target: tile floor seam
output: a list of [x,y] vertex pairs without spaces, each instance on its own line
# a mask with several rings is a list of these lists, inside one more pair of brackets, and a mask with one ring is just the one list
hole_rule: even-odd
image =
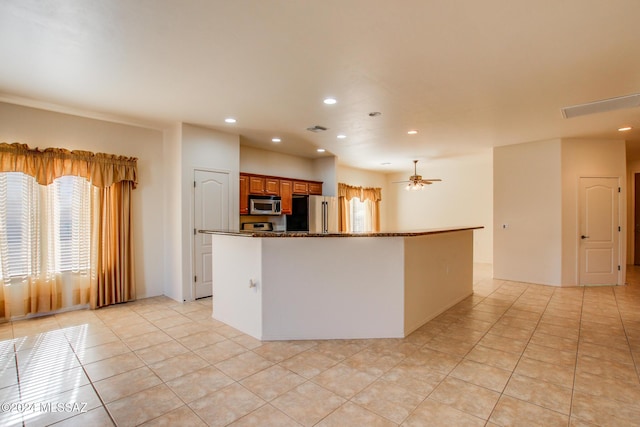
[[[418,407],[424,403],[433,393],[451,374],[465,359],[466,357],[479,343],[489,332],[490,328],[489,328],[469,351],[467,351],[461,359],[438,383],[416,407],[411,412],[403,421],[404,422],[413,414],[414,414]],[[491,328],[492,327],[500,321],[504,316],[509,309],[515,304],[516,298],[501,315],[491,324]],[[459,409],[447,404],[448,403],[437,401],[447,406],[465,413],[473,416],[477,418],[477,415]],[[496,291],[494,290],[492,293],[484,297],[473,306],[475,306],[481,303],[485,300]],[[500,396],[494,405],[491,412],[492,413],[499,400],[502,395],[502,392]],[[491,416],[489,413],[489,417],[485,420],[485,424],[488,423]],[[473,385],[478,386],[477,385],[463,380],[459,380]],[[524,292],[524,291],[517,297],[519,298]],[[423,345],[421,348],[425,347]],[[494,390],[486,389],[492,391]]]
[[[89,381],[89,383],[94,391],[100,402],[103,409],[104,409],[114,426],[117,426],[115,419],[109,410],[105,402],[104,401],[102,395],[98,391],[95,386],[94,381],[89,375],[85,368],[85,364],[81,361],[77,353],[75,348],[71,345],[71,342],[65,334],[65,337],[68,341],[70,347],[74,355],[78,361],[83,372]],[[78,414],[73,417],[81,415],[82,414]]]
[[571,398],[569,404],[569,421],[574,417],[573,412],[573,403],[575,395],[576,389],[577,372],[578,364],[578,358],[580,347],[580,340],[582,328],[582,322],[584,311],[585,297],[586,291],[584,287],[581,289],[582,293],[580,315],[578,329],[578,339],[575,358],[575,363],[573,371],[573,377]]
[[[541,321],[543,316],[547,309],[556,291],[555,289],[545,304],[545,308],[536,323],[536,325],[528,339],[526,344],[512,370],[503,388],[486,421],[489,422],[495,411],[495,410],[503,396],[505,396],[505,392],[519,364],[522,359],[531,340]],[[510,307],[512,307],[518,299],[522,297],[530,287],[530,285],[527,285],[526,289],[522,292]],[[508,396],[513,398],[513,396],[507,395]]]
[[[632,348],[627,331],[629,329],[625,325],[625,323],[622,317],[618,300],[618,296],[615,288],[614,287],[613,294],[616,305],[617,311],[621,321],[623,330],[625,335],[625,339],[626,341],[632,357],[632,361],[634,362],[634,366],[639,380],[640,382],[640,368],[636,362],[631,349]],[[629,286],[625,284],[624,286]]]
[[[349,410],[353,410],[355,406],[374,415],[397,425],[397,423],[388,417],[389,412],[384,413],[384,411],[379,412],[370,410],[356,402],[355,399],[359,394],[378,382],[383,380],[385,374],[399,365],[405,360],[417,351],[424,348],[427,343],[438,337],[447,337],[447,332],[450,334],[448,338],[460,340],[460,336],[464,335],[464,329],[461,330],[462,334],[455,333],[456,325],[462,328],[468,327],[466,320],[467,321],[472,308],[475,307],[493,296],[495,296],[491,302],[494,306],[488,310],[483,311],[483,313],[493,313],[498,310],[502,310],[500,316],[490,322],[490,326],[486,329],[482,331],[476,329],[468,328],[475,331],[482,332],[482,335],[478,335],[472,334],[469,340],[475,340],[471,348],[465,352],[463,356],[460,356],[461,353],[454,347],[446,348],[454,353],[445,352],[444,354],[456,354],[456,357],[461,357],[453,367],[446,372],[448,373],[444,375],[441,380],[433,383],[433,388],[427,393],[425,393],[425,397],[403,418],[402,422],[406,422],[409,417],[418,414],[418,409],[432,397],[433,393],[442,383],[448,379],[453,379],[482,388],[486,390],[496,391],[483,385],[479,385],[464,379],[455,377],[452,374],[461,364],[472,350],[477,347],[480,343],[493,329],[500,321],[506,317],[510,317],[512,319],[526,319],[534,316],[529,314],[520,312],[522,310],[532,313],[536,313],[538,309],[536,307],[542,299],[541,297],[545,298],[546,302],[544,306],[544,310],[541,311],[533,329],[530,334],[529,334],[523,349],[519,353],[517,360],[514,366],[510,371],[507,381],[499,394],[497,402],[493,407],[488,417],[485,421],[485,425],[489,425],[494,421],[499,424],[504,424],[503,420],[499,422],[496,420],[490,421],[492,416],[496,411],[497,405],[503,396],[508,396],[518,402],[523,402],[548,411],[565,416],[567,415],[556,411],[555,409],[551,409],[537,403],[534,403],[531,399],[527,398],[516,397],[505,394],[506,387],[514,376],[518,367],[521,364],[524,357],[527,346],[533,342],[533,337],[539,329],[545,318],[545,313],[548,313],[551,306],[554,305],[554,311],[561,310],[566,307],[558,304],[558,300],[562,299],[561,294],[563,293],[561,289],[555,289],[548,295],[546,293],[540,293],[536,291],[545,288],[539,287],[537,285],[525,284],[525,288],[521,288],[521,284],[517,282],[511,282],[493,280],[489,279],[488,283],[483,288],[483,292],[477,294],[475,300],[473,295],[470,300],[471,304],[466,304],[456,305],[457,309],[450,311],[446,319],[442,318],[442,322],[436,322],[437,329],[437,333],[429,338],[427,341],[422,341],[424,335],[416,341],[411,342],[420,342],[414,351],[404,356],[392,365],[391,367],[383,365],[383,368],[378,371],[376,371],[381,365],[376,366],[375,364],[377,359],[369,359],[373,362],[366,362],[367,358],[363,357],[356,361],[354,360],[355,365],[348,365],[348,361],[352,358],[356,358],[356,356],[370,349],[374,351],[374,355],[377,350],[378,357],[382,357],[384,354],[384,348],[375,350],[372,346],[376,341],[366,341],[366,345],[364,345],[354,353],[349,352],[349,356],[347,356],[343,359],[337,361],[329,367],[327,368],[321,368],[320,373],[324,372],[328,369],[341,363],[344,363],[348,366],[358,366],[351,368],[360,372],[364,372],[373,375],[374,380],[366,385],[361,390],[357,391],[347,399],[341,398],[345,401],[332,410],[325,414],[321,420],[316,422],[319,423],[331,416],[333,416],[332,421],[336,418],[336,412],[340,411],[340,416],[346,416],[345,408],[349,405],[355,405],[354,407],[349,406]],[[629,371],[628,375],[629,381],[635,375],[634,384],[637,384],[636,380],[640,380],[638,373],[639,367],[634,354],[630,332],[629,325],[640,325],[640,323],[632,323],[635,322],[639,322],[640,317],[633,315],[633,308],[639,306],[635,302],[638,298],[638,293],[633,293],[629,292],[623,295],[624,289],[619,288],[612,288],[605,293],[609,293],[605,301],[600,301],[599,295],[601,291],[589,291],[591,290],[580,289],[580,311],[578,327],[577,348],[575,351],[575,356],[573,360],[573,367],[572,388],[571,397],[569,405],[569,413],[568,417],[569,421],[574,420],[584,420],[588,421],[590,419],[584,417],[580,418],[573,411],[574,398],[577,392],[576,386],[578,380],[577,375],[578,361],[578,357],[581,348],[580,346],[582,342],[589,344],[588,346],[584,347],[585,351],[592,351],[592,346],[594,349],[594,358],[593,356],[594,363],[602,363],[607,361],[611,357],[604,353],[600,354],[596,347],[601,347],[606,348],[607,346],[602,346],[600,342],[596,342],[590,343],[589,341],[585,341],[585,337],[584,333],[588,331],[594,331],[598,328],[607,327],[607,324],[614,325],[611,322],[613,311],[611,302],[613,301],[613,306],[615,309],[615,318],[621,323],[622,329],[625,335],[626,349],[621,349],[631,353],[632,358],[630,364],[633,364],[635,370]],[[48,322],[47,320],[39,321],[31,325],[26,323],[22,323],[19,328],[16,323],[11,324],[12,341],[11,345],[13,350],[13,355],[12,357],[16,365],[15,370],[16,379],[18,380],[17,386],[18,395],[22,397],[21,389],[24,388],[25,383],[19,380],[21,379],[20,371],[26,367],[24,366],[21,367],[18,358],[18,343],[17,338],[25,337],[28,340],[24,341],[27,345],[33,345],[33,341],[29,341],[29,337],[42,334],[43,336],[49,332],[53,332],[64,329],[71,325],[63,324],[62,318],[58,319],[54,318],[54,322]],[[298,375],[302,378],[304,378],[304,382],[301,384],[312,383],[324,390],[335,395],[341,396],[312,380],[320,374],[316,374],[313,377],[309,378],[300,375],[283,365],[283,363],[294,357],[303,353],[317,346],[317,342],[314,346],[289,356],[286,350],[279,354],[288,356],[276,362],[275,359],[265,359],[272,363],[270,366],[261,369],[248,375],[233,381],[236,386],[240,386],[247,391],[259,397],[261,396],[254,393],[240,382],[249,377],[257,374],[266,370],[273,366],[278,366],[284,369],[289,373],[292,373]],[[81,362],[78,351],[71,343],[73,339],[70,334],[65,332],[64,334],[66,345],[70,345],[71,352],[78,361],[84,375],[87,377],[88,381],[92,386],[93,392],[97,397],[100,403],[100,405],[106,413],[105,420],[108,415],[111,423],[115,422],[102,397],[98,392],[94,381],[88,376],[85,363]],[[110,321],[117,318],[118,311],[109,311],[107,316],[100,315],[95,317],[105,326],[107,330],[114,334],[119,342],[130,352],[140,359],[131,346],[131,340],[128,345],[122,336],[115,332],[120,326],[115,329]],[[157,309],[172,310],[176,313],[184,316],[186,315],[179,311],[175,310],[170,306],[172,302],[167,303],[165,299],[161,298],[153,299],[153,304],[149,304],[149,312],[153,311],[151,308],[157,301]],[[176,401],[182,404],[180,408],[184,407],[189,408],[190,414],[192,411],[199,420],[204,421],[199,415],[192,410],[186,402],[184,398],[181,397],[169,387],[167,383],[169,380],[165,381],[160,378],[159,381],[166,387],[178,398]],[[261,354],[254,350],[258,347],[251,347],[253,344],[245,340],[241,339],[237,343],[243,342],[248,345],[243,345],[241,344],[244,349],[242,354],[246,354],[252,352],[253,354],[264,358]],[[268,405],[272,407],[267,399],[261,399],[262,404],[257,408],[243,415],[241,415],[232,422],[236,422],[246,416],[250,415],[254,410],[261,409]],[[225,340],[230,340],[235,341],[236,338],[241,337],[241,335],[233,335],[235,332],[227,330],[225,334]],[[622,407],[626,404],[620,400],[612,400],[603,398],[603,401],[610,402],[606,404],[618,405],[618,407]],[[468,411],[462,411],[453,406],[444,403],[441,404],[452,409],[477,418],[478,416]],[[602,315],[608,316],[606,321],[593,323],[593,319],[597,320],[597,317]],[[160,418],[161,418],[173,411],[173,410],[164,414],[158,415],[144,422],[146,422]],[[166,328],[174,327],[170,325],[163,327],[155,327],[156,330],[166,333]],[[199,356],[202,360],[202,357],[197,354],[195,350],[188,348],[188,354]],[[477,320],[485,322],[487,317],[492,317],[489,315],[483,315]],[[402,382],[398,385],[407,391],[406,385],[407,383]],[[125,314],[136,311],[129,307],[125,313]],[[538,341],[538,345],[541,345],[547,348],[555,348],[552,346],[547,347],[546,343],[540,344]],[[211,366],[215,367],[215,365],[205,360],[207,366]],[[143,366],[148,368],[149,364],[141,360]],[[195,318],[200,318],[204,313],[192,316]],[[620,414],[624,417],[629,415],[627,412]],[[511,313],[518,316],[509,316],[509,310],[511,310]],[[589,313],[589,319],[585,318],[585,313]],[[172,341],[180,342],[176,338],[172,337]],[[564,344],[560,341],[555,343],[561,346]],[[515,347],[504,346],[502,352],[506,347],[507,349]],[[151,371],[156,378],[159,378],[155,372]],[[500,342],[493,342],[493,344],[499,346]],[[376,367],[373,371],[366,367]],[[510,304],[504,305],[505,301],[510,301]],[[186,309],[190,312],[196,312],[196,310]],[[443,329],[439,329],[442,325],[447,326]],[[32,347],[26,348],[22,347],[24,351],[29,349]],[[571,319],[575,316],[567,316],[567,318]],[[274,353],[274,357],[278,357],[278,353]],[[611,381],[619,381],[612,377]],[[624,304],[624,308],[625,314],[621,309]],[[480,328],[484,323],[478,323]],[[65,419],[67,420],[76,417],[74,416]],[[512,310],[517,307],[518,312]],[[514,325],[508,327],[518,327],[520,326]],[[597,377],[601,375],[598,374],[592,374]],[[624,422],[624,418],[620,418],[621,422]],[[16,332],[21,336],[16,337]],[[284,414],[288,417],[292,419],[288,414]],[[613,362],[617,356],[614,355]],[[574,306],[572,302],[569,306]],[[193,323],[198,323],[194,319]],[[56,328],[52,329],[55,325],[57,324]],[[485,294],[486,290],[490,293]],[[517,285],[510,286],[513,283]],[[544,378],[540,381],[546,381]],[[505,328],[503,331],[508,332]],[[453,324],[450,320],[454,320]],[[525,322],[519,324],[527,324]],[[589,322],[589,326],[585,324]],[[595,341],[599,338],[595,337]],[[27,355],[30,353],[25,353],[23,354]],[[304,357],[300,360],[304,361]],[[597,364],[593,366],[597,368]],[[424,416],[423,412],[420,416]],[[477,285],[474,282],[474,287]],[[215,328],[210,329],[215,331]],[[583,329],[587,327],[590,329]],[[607,358],[600,358],[604,356]],[[460,350],[464,349],[463,346]],[[551,323],[552,326],[555,323]],[[125,335],[129,335],[127,332]],[[434,353],[436,356],[438,353]],[[56,422],[62,422],[62,420]],[[552,319],[547,319],[548,320],[554,320]],[[467,341],[463,339],[462,341]]]

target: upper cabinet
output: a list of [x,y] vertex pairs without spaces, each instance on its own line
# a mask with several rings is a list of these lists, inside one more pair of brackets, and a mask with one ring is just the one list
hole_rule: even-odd
[[279,195],[280,191],[280,181],[278,178],[253,175],[246,175],[242,174],[247,177],[249,181],[249,194],[260,195]]
[[311,195],[322,195],[322,183],[320,182],[308,182],[308,194]]
[[249,194],[257,194],[261,195],[265,193],[265,181],[264,177],[256,176],[248,176],[249,184]]
[[322,182],[302,180],[295,180],[290,178],[278,177],[240,173],[240,214],[249,214],[248,199],[248,195],[271,195],[280,196],[282,200],[282,214],[291,214],[292,198],[292,194],[301,195],[322,195]]
[[293,194],[308,194],[308,183],[305,181],[294,181],[293,184]]
[[279,179],[280,185],[281,207],[282,214],[292,214],[292,184],[293,184],[291,180],[283,179]]
[[249,212],[248,196],[249,192],[249,177],[246,175],[240,173],[239,192],[240,201],[239,206],[239,211],[241,215],[250,213]]
[[267,177],[265,179],[265,194],[272,195],[280,195],[280,179]]

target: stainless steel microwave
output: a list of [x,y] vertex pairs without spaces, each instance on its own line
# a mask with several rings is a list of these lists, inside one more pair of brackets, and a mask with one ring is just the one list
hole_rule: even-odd
[[281,215],[281,197],[277,196],[260,196],[251,195],[249,198],[249,213],[252,215]]

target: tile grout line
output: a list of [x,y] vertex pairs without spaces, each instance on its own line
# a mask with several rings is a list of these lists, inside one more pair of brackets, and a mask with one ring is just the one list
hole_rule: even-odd
[[[113,377],[113,376],[101,379],[102,380],[94,381],[89,375],[85,368],[85,364],[81,361],[75,349],[69,342],[70,347],[74,353],[74,354],[83,370],[91,385],[96,395],[100,401],[103,408],[112,422],[114,426],[118,425],[114,417],[100,393],[98,391],[94,383],[94,382],[98,382]],[[139,357],[131,347],[123,339],[113,328],[105,323],[103,319],[98,316],[97,317],[104,325],[112,333],[118,338],[118,342],[122,343],[125,347],[139,359]],[[157,375],[153,370],[150,371],[158,378],[162,384],[166,383],[160,378]],[[180,397],[176,395],[177,398],[181,400],[183,404],[187,404]],[[128,371],[122,372],[125,373],[130,372],[139,368],[135,368]],[[91,363],[101,362],[99,361],[110,359],[108,358],[93,362]],[[144,364],[144,366],[148,368],[148,365],[142,360],[141,360]],[[121,397],[124,398],[131,396],[129,395]],[[152,420],[147,420],[144,422],[151,421]],[[137,315],[141,315],[140,314],[136,312]],[[162,330],[164,332],[160,327],[158,330]],[[69,338],[65,336],[69,341]],[[144,390],[152,388],[150,387]],[[162,414],[158,416],[165,415]],[[173,392],[173,391],[169,388]]]
[[[461,359],[427,395],[403,421],[403,422],[412,415],[419,406],[427,400],[430,396],[450,375],[465,359],[468,354],[471,353],[481,340],[488,334],[492,327],[496,325],[505,315],[510,308],[512,308],[515,303],[530,286],[526,284],[527,288],[518,295],[518,298],[514,299],[504,312],[495,320],[478,341],[463,355]],[[475,306],[481,303],[500,289],[504,284],[503,282],[499,287],[495,289],[488,295],[482,298]],[[483,419],[474,414],[471,414],[465,411],[452,407],[454,409],[477,418]],[[497,401],[485,422],[487,424],[498,402]],[[495,391],[478,385],[461,380],[469,384],[484,388],[491,391]],[[445,405],[451,407],[450,405],[440,402]],[[429,342],[427,341],[421,348]],[[502,395],[501,392],[498,401]]]
[[578,339],[577,343],[575,361],[575,365],[573,371],[573,377],[572,390],[569,409],[569,426],[573,415],[573,403],[576,390],[577,371],[579,351],[580,349],[580,342],[582,331],[582,320],[584,312],[585,297],[586,291],[584,287],[581,288],[582,294],[580,312],[580,319],[578,329]]
[[[178,399],[182,402],[183,406],[188,407],[193,413],[197,417],[205,424],[207,424],[189,405],[181,396],[177,395],[164,379],[163,379],[151,368],[149,363],[142,359],[130,345],[126,343],[118,333],[110,328],[110,329],[129,350],[143,363],[145,368],[149,369],[154,376],[159,380],[162,385],[166,386],[169,391]],[[153,320],[149,320],[145,315],[133,310],[138,315],[158,329],[158,330],[171,337],[171,340],[160,344],[164,344],[173,341],[187,348],[188,352],[204,360],[209,366],[214,366],[199,355],[195,353],[195,351],[185,346],[172,336],[166,333],[165,328],[156,325]],[[164,416],[174,410],[169,411],[144,421],[143,424]],[[154,344],[141,348],[140,350],[151,347],[159,344]],[[108,411],[109,415],[114,422],[114,425],[118,425],[113,417],[111,417],[111,413]],[[130,397],[133,395],[128,395],[116,400],[116,401]],[[174,356],[155,363],[158,363],[170,359],[177,356]],[[153,386],[137,392],[139,392],[148,390],[156,386]],[[183,315],[169,307],[166,308],[174,311],[179,314]],[[127,372],[133,371],[140,368],[135,368]],[[166,328],[172,327],[170,325]],[[174,380],[173,378],[168,381]],[[178,324],[173,326],[179,326]],[[143,333],[142,335],[147,333]]]
[[[468,350],[462,358],[444,377],[441,381],[437,383],[421,402],[410,412],[408,416],[404,418],[403,422],[406,422],[407,418],[416,412],[417,407],[424,403],[438,386],[448,378],[455,378],[450,375],[465,359],[465,358],[480,342],[484,338],[491,333],[492,330],[500,320],[508,316],[508,311],[514,308],[527,292],[532,291],[533,296],[538,297],[537,293],[533,292],[537,289],[536,285],[530,286],[526,284],[526,288],[505,308],[503,313],[495,320],[490,325],[478,339],[474,343],[470,350]],[[584,330],[585,334],[583,335],[582,325],[585,320],[585,314],[591,313],[590,308],[599,308],[591,304],[597,304],[597,299],[589,300],[589,297],[597,297],[597,295],[587,294],[585,290],[581,288],[581,301],[578,328],[578,339],[575,359],[575,364],[573,368],[573,383],[569,411],[569,421],[570,423],[573,416],[573,406],[574,396],[576,392],[577,372],[577,363],[580,344],[583,337],[587,337],[586,333],[587,329]],[[492,295],[498,293],[505,284],[503,283],[492,291],[489,295],[478,298],[478,300],[475,304],[467,305],[455,314],[460,317],[453,323],[446,324],[447,329],[439,331],[425,342],[419,345],[417,349],[410,354],[423,349],[426,344],[443,335],[448,331],[452,332],[456,327],[465,328],[464,321],[470,319],[469,314],[473,308],[480,304]],[[545,314],[549,311],[551,304],[558,301],[554,297],[560,298],[561,294],[560,289],[555,289],[548,298],[543,310],[537,320],[535,328],[534,328],[526,341],[526,345],[522,351],[520,351],[520,355],[505,384],[498,400],[503,396],[506,396],[504,392],[508,383],[514,375],[517,368],[520,364],[525,356],[526,346],[531,343],[534,336],[544,319]],[[381,380],[385,375],[383,372],[381,375],[377,375],[373,382],[357,392],[335,409],[327,414],[321,419],[325,419],[333,414],[345,405],[346,403],[351,402],[356,405],[361,406],[353,400],[356,396],[376,382]],[[82,367],[84,373],[87,377],[107,414],[111,419],[111,421],[115,423],[102,398],[95,387],[94,383],[87,374],[84,363],[80,362],[80,366]],[[617,317],[622,320],[622,314],[620,311],[620,305],[622,302],[623,295],[616,292],[616,288],[613,295],[617,311]],[[17,348],[16,339],[12,337],[13,355],[16,362],[16,374],[18,377],[18,392],[21,388],[19,374],[17,356]],[[359,350],[355,353],[336,363],[334,366],[347,361],[352,357],[368,349],[372,348],[372,343],[368,343],[367,346]],[[252,393],[252,391],[239,382],[250,376],[262,372],[271,367],[267,367],[260,370],[238,380],[233,380],[235,384],[237,384]],[[630,336],[627,328],[623,322],[623,328],[628,347],[630,350]],[[273,362],[273,366],[280,366],[290,372],[296,373],[281,365],[285,361],[290,359],[295,356],[295,355],[278,362]],[[314,382],[312,378],[303,377],[305,380],[303,384],[310,382],[330,392],[332,391],[327,389],[321,385]],[[122,340],[119,335],[114,333],[118,338],[118,340],[124,344],[126,348],[135,354],[131,347]],[[250,348],[244,345],[241,346],[245,348],[245,353],[251,352],[260,356],[260,354],[256,353],[255,348]],[[553,410],[526,400],[517,399],[551,411],[558,412]],[[400,361],[394,364],[390,369],[386,369],[384,372],[387,372],[402,363],[402,361],[407,359],[408,355]],[[261,398],[264,403],[257,409],[270,405],[272,401]],[[490,424],[489,420],[497,408],[495,404],[485,424]],[[372,413],[390,421],[390,419],[385,416],[381,415],[377,412],[364,408]],[[64,334],[69,346],[72,339],[70,335]],[[638,365],[633,358],[634,367],[636,374],[638,371]],[[71,349],[79,361],[78,354],[72,345]],[[188,404],[183,399],[178,396],[181,402],[190,409]],[[235,422],[242,418],[251,414],[254,410],[233,421]],[[169,412],[145,421],[147,422],[167,414]],[[452,338],[458,339],[460,336],[452,334]],[[188,347],[190,353],[195,354],[195,351]],[[305,352],[311,349],[311,348],[295,354],[297,355]],[[158,329],[166,334],[165,330],[157,326]],[[556,309],[561,309],[560,305],[556,308],[554,304],[554,314]],[[202,420],[199,415],[192,410],[192,411],[198,418]],[[225,340],[234,340],[231,338],[225,336]],[[13,323],[11,327],[12,335],[14,337],[13,328]],[[176,338],[171,337],[173,342],[174,341],[178,342]],[[293,419],[288,414],[283,412],[287,417]],[[67,418],[67,420],[73,418],[78,415],[73,415],[75,416]],[[207,361],[209,366],[215,366]],[[540,299],[537,298],[533,298],[536,302]],[[163,384],[167,383],[161,379],[160,380]],[[468,412],[460,411],[466,414],[470,414]],[[551,312],[547,315],[554,316]],[[148,367],[145,361],[143,365]],[[532,308],[536,306],[531,303]],[[526,317],[522,317],[519,319],[526,319]],[[57,329],[64,329],[62,326]],[[521,302],[526,304],[526,300]],[[589,305],[585,306],[585,301]],[[528,311],[526,305],[524,309]],[[113,332],[113,331],[109,326],[109,330]],[[471,414],[471,416],[478,417],[475,415]],[[634,375],[631,373],[630,378]],[[542,296],[541,292],[538,296]],[[574,296],[578,297],[578,293]],[[484,319],[476,319],[480,321]],[[360,372],[367,372],[366,370]],[[577,421],[579,419],[574,417]],[[480,323],[478,326],[482,326]]]
[[[112,415],[102,397],[96,388],[93,380],[89,375],[85,368],[84,363],[80,359],[77,353],[75,348],[71,344],[70,338],[64,334],[73,353],[81,367],[84,374],[88,379],[91,386],[99,400],[103,408],[107,414],[114,426],[117,426],[115,419]],[[82,414],[78,414],[77,416]]]
[[[507,387],[525,353],[527,348],[530,343],[532,338],[540,324],[541,321],[555,293],[555,289],[545,305],[545,307],[536,323],[536,325],[528,339],[511,373],[502,390],[498,399],[485,423],[486,425],[490,421],[491,417],[495,411],[495,409],[502,398]],[[513,307],[513,306],[526,292],[526,291],[530,289],[530,285],[526,285],[527,287],[518,297],[509,308]],[[506,396],[514,398],[512,396],[506,395]],[[535,404],[530,402],[526,403]],[[508,310],[504,312],[506,313]]]
[[[637,364],[632,350],[632,346],[627,332],[627,328],[624,321],[621,313],[617,293],[615,287],[613,290],[614,301],[615,300],[618,313],[622,326],[625,335],[625,339],[628,347],[631,354],[631,359],[633,362],[635,370],[640,382],[640,369]],[[627,284],[623,286],[628,286]]]

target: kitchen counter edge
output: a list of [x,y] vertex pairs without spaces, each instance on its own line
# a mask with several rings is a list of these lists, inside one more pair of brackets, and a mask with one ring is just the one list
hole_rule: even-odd
[[241,231],[209,230],[199,230],[198,232],[204,234],[229,235],[247,237],[274,238],[290,238],[343,237],[407,237],[420,236],[470,230],[483,229],[485,226],[472,226],[468,227],[457,227],[421,230],[401,232],[384,232],[350,233],[338,232],[340,233],[317,233],[295,232],[263,232]]

